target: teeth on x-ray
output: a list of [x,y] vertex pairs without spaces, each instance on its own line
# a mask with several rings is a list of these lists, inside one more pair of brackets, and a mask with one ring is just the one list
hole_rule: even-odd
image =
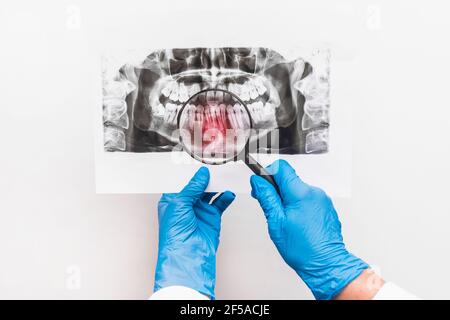
[[185,102],[189,99],[188,90],[184,84],[182,82],[179,86],[179,101],[184,103]]
[[[112,127],[105,136],[105,149],[109,151],[122,150],[133,152],[142,152],[169,151],[179,143],[176,133],[178,114],[183,105],[194,95],[203,89],[219,89],[231,92],[245,103],[250,114],[255,134],[250,138],[252,142],[264,138],[269,133],[279,128],[280,141],[270,152],[290,154],[326,152],[328,148],[327,139],[317,140],[314,133],[327,127],[329,122],[329,75],[328,60],[320,60],[320,53],[310,56],[312,62],[302,58],[287,60],[276,51],[265,48],[191,48],[189,49],[167,49],[154,51],[139,64],[125,64],[119,71],[120,75],[112,79],[104,79],[103,94],[104,100],[103,117],[104,127]],[[233,128],[245,127],[246,118],[240,117],[242,106],[223,103],[216,106],[206,107],[208,101],[220,101],[225,98],[224,93],[215,91],[215,96],[206,95],[204,102],[196,102],[187,106],[190,126],[197,121],[216,123],[226,117]],[[115,73],[110,71],[103,74],[110,75]]]
[[306,153],[321,153],[327,150],[328,148],[328,128],[324,128],[326,129],[322,129],[316,130],[311,132],[306,135],[305,149]]
[[187,117],[186,121],[188,125],[187,128],[193,131],[195,126],[198,126],[202,128],[215,128],[224,132],[227,128],[238,129],[246,129],[250,128],[250,124],[248,120],[247,112],[243,106],[237,103],[235,105],[229,104],[227,105],[223,103],[219,104],[209,103],[206,105],[197,104],[199,105],[190,104],[186,106],[187,110]]
[[152,109],[152,114],[157,117],[164,117],[166,110],[166,109],[162,104],[158,104],[155,108]]
[[201,91],[201,87],[200,84],[196,83],[193,84],[188,87],[187,86],[188,96],[190,97],[194,95],[200,91]]
[[254,85],[259,95],[263,95],[267,90],[262,81],[260,80],[262,79],[257,78],[254,83]]
[[121,130],[114,127],[104,127],[104,145],[106,150],[125,150],[126,146],[125,141],[125,134]]
[[[257,78],[249,78],[244,84],[236,83],[225,83],[216,86],[223,90],[229,91],[235,94],[248,103],[248,108],[251,113],[256,129],[260,126],[264,127],[270,124],[274,129],[276,126],[275,111],[276,105],[270,102],[270,97],[263,96],[267,91],[262,80]],[[161,95],[167,99],[156,99],[153,107],[151,101],[150,106],[153,116],[162,118],[167,125],[176,126],[176,116],[175,111],[179,111],[181,107],[189,98],[188,94],[194,95],[202,89],[199,83],[191,85],[182,83],[177,83],[177,81],[172,81],[167,83],[161,91]],[[210,91],[206,93],[206,101],[222,100],[224,92],[220,91]],[[165,138],[171,138],[169,135]],[[161,101],[165,102],[162,105]],[[164,112],[161,111],[164,107]],[[150,101],[154,100],[150,98]]]

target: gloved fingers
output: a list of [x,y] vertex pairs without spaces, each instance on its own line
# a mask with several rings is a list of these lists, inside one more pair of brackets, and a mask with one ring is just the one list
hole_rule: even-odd
[[221,217],[221,213],[214,207],[210,204],[206,202],[202,201],[199,201],[195,203],[194,208],[195,215],[198,220],[209,226],[215,230],[220,230]]
[[281,201],[280,197],[274,187],[265,179],[261,177],[256,175],[252,175],[250,181],[252,189],[252,197],[258,200],[268,221],[278,218],[278,214],[279,215],[283,213],[283,205]]
[[291,203],[296,202],[302,199],[309,191],[311,187],[300,179],[296,173],[294,168],[285,160],[281,159],[276,161],[267,167],[267,171],[273,175],[274,179],[277,184],[279,188],[282,200],[284,205],[288,205]]
[[209,170],[205,167],[201,167],[195,174],[188,183],[178,195],[177,198],[181,200],[188,205],[192,205],[204,195],[204,192],[208,185],[210,177]]
[[234,200],[236,196],[233,192],[230,191],[226,191],[222,193],[210,204],[217,209],[221,214],[225,211]]
[[204,192],[204,194],[201,199],[203,201],[206,203],[210,203],[211,199],[218,193],[216,192]]

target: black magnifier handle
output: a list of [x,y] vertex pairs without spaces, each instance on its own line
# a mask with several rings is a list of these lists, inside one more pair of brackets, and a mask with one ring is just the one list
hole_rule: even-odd
[[280,194],[279,188],[278,187],[273,177],[262,165],[257,162],[255,158],[248,154],[246,154],[246,158],[244,162],[245,162],[248,167],[257,175],[262,177],[267,180],[267,181],[273,185],[278,194]]

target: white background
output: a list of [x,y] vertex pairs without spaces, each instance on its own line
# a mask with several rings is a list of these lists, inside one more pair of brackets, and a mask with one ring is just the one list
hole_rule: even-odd
[[[157,8],[149,1],[104,2],[54,1],[3,1],[0,11],[0,80],[1,130],[0,195],[0,298],[147,298],[152,291],[157,242],[156,205],[160,195],[100,195],[95,193],[93,108],[92,64],[99,47],[117,41],[127,45],[127,37],[132,31],[150,43],[154,34],[165,32],[168,46],[174,37],[183,39],[183,34],[198,34],[200,44],[211,38],[222,44],[235,36],[226,32],[226,24],[239,24],[243,32],[259,46],[304,41],[331,42],[339,49],[337,58],[347,62],[354,75],[346,84],[353,113],[352,199],[334,199],[344,227],[344,236],[350,250],[381,269],[382,275],[423,298],[449,298],[450,242],[448,228],[450,221],[449,185],[450,171],[450,106],[448,96],[448,76],[450,72],[449,22],[447,1],[311,1],[309,5],[294,1],[210,1],[161,1]],[[313,297],[293,272],[286,267],[268,238],[264,218],[255,201],[246,195],[239,195],[224,217],[222,239],[218,255],[217,297],[222,298],[277,298],[308,299]],[[156,15],[166,17],[159,30],[145,28]]]

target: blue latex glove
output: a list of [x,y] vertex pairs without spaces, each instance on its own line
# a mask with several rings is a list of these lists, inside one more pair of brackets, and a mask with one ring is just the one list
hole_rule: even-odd
[[228,191],[224,192],[210,204],[211,200],[216,193],[204,193],[209,181],[210,176],[207,167],[201,167],[180,193],[170,194],[163,194],[158,205],[159,229],[159,249],[155,277],[155,291],[165,287],[177,285],[191,288],[214,299],[214,295],[216,264],[216,252],[218,248],[222,213],[231,204],[235,197],[233,193]]
[[273,174],[280,191],[280,195],[276,192],[274,187],[264,179],[258,176],[251,176],[252,196],[258,200],[266,216],[270,236],[282,257],[289,266],[294,269],[312,291],[316,299],[331,299],[335,296],[348,284],[360,275],[368,266],[365,262],[351,254],[346,250],[341,233],[341,225],[331,200],[322,190],[308,185],[299,178],[292,167],[284,159],[275,162],[266,169]]

